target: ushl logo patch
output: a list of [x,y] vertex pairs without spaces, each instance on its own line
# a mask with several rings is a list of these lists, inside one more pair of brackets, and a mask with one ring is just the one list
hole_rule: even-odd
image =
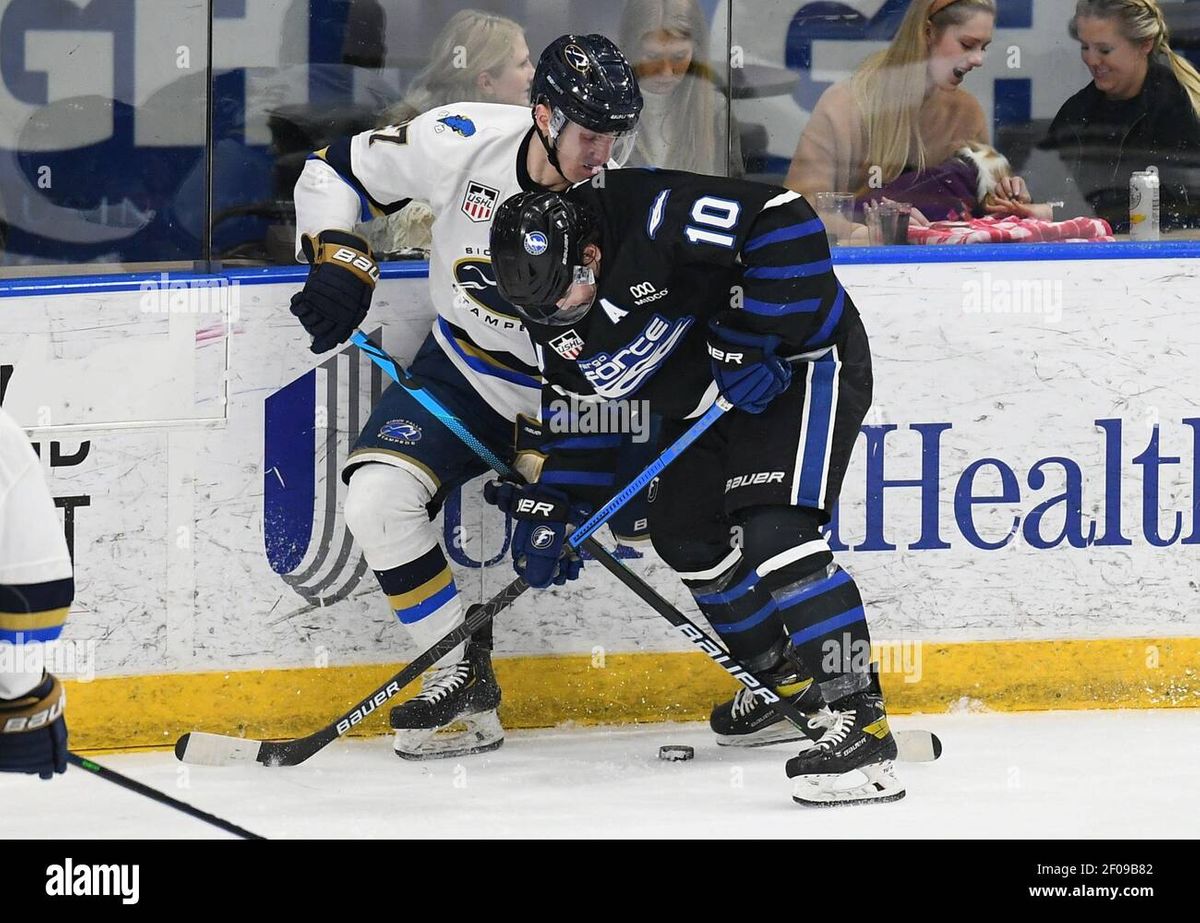
[[490,220],[498,201],[499,191],[472,180],[468,185],[461,208],[463,212],[474,222],[485,222]]
[[571,329],[559,337],[551,341],[550,344],[560,356],[567,360],[576,360],[584,347],[584,341],[580,335]]

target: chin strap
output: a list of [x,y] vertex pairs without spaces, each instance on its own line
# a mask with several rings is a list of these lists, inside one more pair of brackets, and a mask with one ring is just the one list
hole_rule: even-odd
[[565,175],[561,169],[557,156],[556,149],[552,147],[547,138],[542,132],[535,119],[535,132],[546,152],[548,160],[564,181],[570,184],[571,182]]

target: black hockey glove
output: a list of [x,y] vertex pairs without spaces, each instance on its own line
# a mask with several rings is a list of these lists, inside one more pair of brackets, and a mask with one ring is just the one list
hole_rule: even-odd
[[569,525],[581,524],[588,515],[585,507],[573,503],[562,491],[536,484],[518,484],[506,481],[490,481],[484,485],[485,500],[510,515],[516,521],[511,544],[515,571],[534,588],[546,588],[552,584],[561,585],[579,576],[583,562],[565,543]]
[[367,315],[372,295],[379,273],[367,241],[346,231],[327,230],[315,236],[303,235],[302,248],[312,266],[303,289],[291,298],[291,311],[313,338],[312,353],[323,353],[346,341]]
[[65,693],[59,680],[51,674],[45,674],[42,682],[26,695],[10,700],[0,699],[0,772],[37,773],[43,779],[51,779],[54,773],[65,773],[67,764],[67,730],[64,717]]
[[763,412],[773,398],[786,389],[790,383],[792,371],[786,360],[774,354],[782,339],[778,335],[752,333],[721,325],[714,318],[709,325],[711,332],[708,343],[713,375],[721,395],[737,408],[755,414]]

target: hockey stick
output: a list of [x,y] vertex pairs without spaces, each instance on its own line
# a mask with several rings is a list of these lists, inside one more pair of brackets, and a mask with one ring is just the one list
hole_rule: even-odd
[[[399,692],[444,655],[467,638],[530,587],[523,578],[516,579],[484,606],[473,607],[464,624],[451,631],[401,671],[332,723],[307,737],[281,741],[265,741],[201,732],[186,732],[177,742],[174,750],[179,761],[207,765],[222,765],[253,760],[266,765],[298,765],[343,734]],[[581,545],[624,581],[631,580],[651,592],[590,536],[701,434],[730,406],[713,407],[637,478],[571,535],[570,545],[577,550]],[[471,433],[460,420],[414,380],[389,355],[358,330],[351,338],[368,356],[498,473],[514,478],[515,472]]]
[[305,737],[276,741],[267,741],[201,732],[189,732],[181,736],[175,746],[175,756],[182,762],[205,765],[224,765],[254,761],[270,766],[292,766],[300,764],[351,729],[397,694],[447,653],[463,642],[521,595],[529,585],[519,577],[502,590],[487,603],[470,607],[463,622],[349,710],[323,728]]
[[[808,738],[815,741],[821,735],[809,726],[805,715],[755,676],[697,625],[622,564],[591,536],[599,528],[691,444],[732,406],[721,397],[647,468],[567,538],[572,548],[586,550],[608,571],[679,630],[686,638],[758,696],[762,702],[791,723]],[[405,387],[419,403],[433,414],[502,476],[520,478],[508,465],[485,446],[434,396],[413,379],[381,348],[359,330],[350,339],[395,381]],[[940,739],[923,729],[894,732],[902,761],[921,762],[937,760],[942,750]]]
[[168,795],[91,761],[68,750],[67,762],[92,774],[205,822],[245,839],[261,840],[265,838]]

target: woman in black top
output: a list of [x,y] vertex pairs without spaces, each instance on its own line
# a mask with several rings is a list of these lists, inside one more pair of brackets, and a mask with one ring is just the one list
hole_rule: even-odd
[[1163,229],[1200,226],[1200,75],[1189,63],[1170,49],[1166,26],[1156,0],[1079,0],[1068,31],[1081,44],[1081,57],[1093,75],[1093,82],[1065,102],[1040,147],[1059,151],[1083,197],[1119,234],[1129,231],[1129,174],[1153,165],[1159,168],[1161,187],[1161,219]]

